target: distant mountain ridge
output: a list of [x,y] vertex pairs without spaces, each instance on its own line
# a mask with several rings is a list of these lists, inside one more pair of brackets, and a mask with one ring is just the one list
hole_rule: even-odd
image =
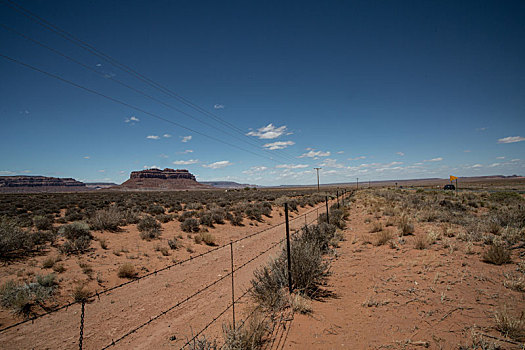
[[249,187],[258,187],[257,185],[247,184],[241,184],[236,182],[230,181],[202,181],[199,183],[203,184],[215,187],[215,188],[232,189],[237,189]]
[[78,181],[72,178],[62,178],[39,176],[34,176],[18,175],[16,176],[0,176],[0,192],[56,192],[79,191],[85,191],[89,190],[84,183]]

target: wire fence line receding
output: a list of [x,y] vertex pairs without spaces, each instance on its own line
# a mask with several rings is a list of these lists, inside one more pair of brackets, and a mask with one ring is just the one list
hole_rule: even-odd
[[[93,294],[89,302],[85,304],[85,320],[82,324],[83,332],[79,341],[80,304],[70,303],[38,317],[7,327],[0,331],[0,347],[10,344],[4,348],[30,348],[35,347],[70,348],[82,342],[85,348],[108,348],[122,343],[126,347],[129,342],[122,342],[128,338],[131,343],[134,338],[130,336],[139,332],[144,336],[142,329],[154,322],[168,333],[172,333],[176,330],[179,342],[182,335],[200,315],[223,314],[219,304],[224,301],[217,297],[217,290],[229,294],[232,286],[224,286],[222,282],[235,273],[236,282],[234,288],[240,290],[241,297],[245,297],[248,292],[247,288],[253,275],[253,271],[264,263],[262,260],[249,269],[244,269],[256,260],[268,255],[284,242],[284,231],[276,230],[283,222],[250,234],[208,251],[141,276],[139,280],[129,281]],[[311,224],[318,219],[318,206],[289,220],[302,226],[302,219]],[[236,247],[236,266],[230,272],[229,265],[229,251],[224,248],[232,244]],[[140,279],[152,276],[159,276],[149,279],[147,283],[139,283]],[[211,306],[205,303],[217,299],[217,303]],[[268,236],[260,234],[273,230]],[[172,299],[178,295],[179,302]],[[230,298],[229,306],[235,304],[239,298],[233,304]],[[198,259],[206,255],[207,259]],[[215,274],[218,278],[209,278]],[[162,317],[169,313],[171,317]],[[30,336],[34,333],[42,336]],[[213,281],[203,284],[198,282]]]

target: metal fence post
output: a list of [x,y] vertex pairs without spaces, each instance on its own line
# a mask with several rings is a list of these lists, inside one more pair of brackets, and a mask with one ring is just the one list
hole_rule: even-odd
[[[233,242],[230,242],[231,260],[231,273],[232,293],[232,311],[233,325],[233,329],[236,330],[235,319],[235,303],[234,284],[234,263],[233,246]],[[234,334],[235,336],[235,331]]]
[[327,223],[328,225],[329,223],[329,213],[328,198],[329,197],[325,196],[326,209]]
[[79,349],[82,350],[83,348],[83,341],[84,325],[85,307],[85,300],[82,300],[81,307],[81,315],[80,326],[79,345]]
[[289,292],[292,293],[292,286],[291,265],[291,256],[290,239],[289,230],[288,209],[288,203],[285,203],[285,212],[286,230],[287,250],[287,256],[288,282]]

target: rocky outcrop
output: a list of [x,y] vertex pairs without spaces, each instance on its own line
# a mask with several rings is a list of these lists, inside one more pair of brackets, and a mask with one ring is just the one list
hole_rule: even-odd
[[135,171],[131,172],[130,179],[141,179],[145,178],[166,179],[187,179],[191,180],[196,181],[195,176],[185,169],[179,169],[173,170],[175,169],[165,168],[164,170],[153,168],[154,169],[149,169],[141,171]]
[[197,182],[195,176],[185,169],[175,169],[166,168],[163,170],[154,168],[140,171],[131,172],[130,179],[118,186],[111,189],[133,191],[167,191],[207,189],[211,189],[212,187]]
[[87,190],[87,186],[83,183],[71,178],[61,178],[38,176],[23,176],[0,176],[0,192],[46,192],[69,191],[78,191]]

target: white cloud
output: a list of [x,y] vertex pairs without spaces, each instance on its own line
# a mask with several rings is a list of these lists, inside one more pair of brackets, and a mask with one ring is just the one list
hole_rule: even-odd
[[248,175],[252,175],[256,173],[262,172],[268,169],[266,166],[254,166],[249,169],[242,172],[243,173]]
[[14,175],[15,173],[16,172],[6,170],[2,170],[1,172],[0,170],[0,175]]
[[[342,164],[338,163],[336,159],[334,159],[326,158],[320,165],[321,167],[336,168],[343,168],[346,167]],[[324,172],[322,173],[327,173],[325,172]]]
[[266,126],[260,128],[256,131],[250,131],[245,135],[258,137],[260,139],[274,139],[279,137],[285,133],[287,129],[287,127],[286,126],[276,127],[271,123]]
[[366,159],[366,157],[364,156],[357,156],[359,157],[352,158],[348,158],[348,160],[352,160],[350,161],[357,160]]
[[106,171],[103,169],[100,170],[98,170],[98,172],[103,173]]
[[400,156],[404,156],[406,154],[402,152],[396,152],[396,154]]
[[90,159],[90,156],[84,156],[83,159]]
[[302,154],[299,158],[309,157],[310,158],[326,157],[331,155],[332,154],[328,151],[325,152],[321,151],[315,151],[312,149],[306,149],[310,151],[309,152]]
[[195,164],[199,162],[197,159],[191,159],[189,160],[181,160],[173,161],[172,163],[176,165],[186,165]]
[[518,162],[521,160],[519,159],[512,159],[511,162]]
[[214,109],[224,109],[224,105],[220,104],[215,104],[214,107]]
[[496,167],[500,165],[500,163],[493,163],[488,166],[490,167]]
[[170,138],[173,136],[170,134],[166,134],[168,133],[162,135],[164,136],[162,137],[166,138]]
[[160,169],[159,167],[155,165],[149,166],[146,165],[142,168],[147,169]]
[[283,149],[289,146],[291,146],[295,144],[295,142],[291,141],[277,141],[275,142],[266,144],[262,147],[269,149],[270,150],[274,150]]
[[186,150],[185,150],[181,152],[176,152],[179,154],[185,154],[192,153],[195,151],[188,149]]
[[165,159],[169,158],[169,156],[165,154],[161,154],[158,156]]
[[505,156],[499,156],[497,157],[495,158],[497,159],[505,159]]
[[306,168],[309,166],[305,164],[278,164],[280,165],[276,165],[276,168],[293,169],[297,169]]
[[160,137],[156,135],[149,135],[145,138],[149,139],[158,140]]
[[219,161],[209,164],[203,164],[202,166],[207,168],[216,169],[223,168],[232,165],[233,163],[229,162],[231,161]]
[[344,151],[338,151],[337,154],[344,154]]
[[125,121],[126,123],[130,123],[139,122],[140,120],[140,119],[134,116],[129,117],[131,118],[126,118]]
[[181,142],[185,143],[190,141],[192,138],[192,137],[190,134],[189,136],[185,136],[181,137]]
[[472,168],[480,168],[484,166],[481,164],[475,164],[470,167]]
[[517,136],[511,136],[499,139],[498,138],[498,143],[513,143],[518,142],[525,141],[525,137]]
[[481,127],[480,128],[476,128],[476,131],[480,132],[478,131],[484,131],[488,129],[487,127]]
[[424,162],[438,162],[443,160],[443,158],[442,157],[438,157],[436,158],[431,159],[427,160],[424,160]]

